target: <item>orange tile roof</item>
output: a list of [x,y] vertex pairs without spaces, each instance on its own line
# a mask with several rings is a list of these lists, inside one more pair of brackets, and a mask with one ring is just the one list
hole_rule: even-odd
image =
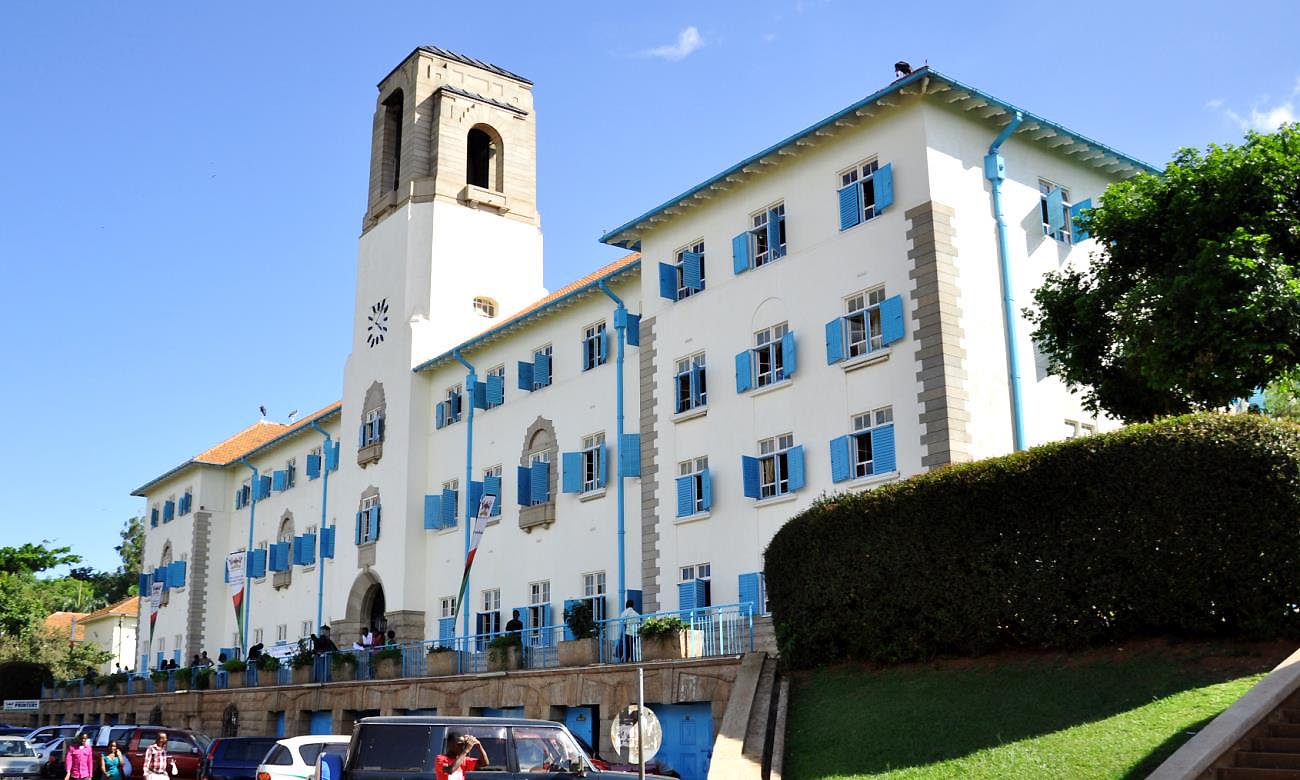
[[139,614],[141,600],[139,596],[132,596],[93,612],[78,619],[79,625],[104,617],[122,615],[135,617]]
[[310,421],[341,407],[341,400],[303,417],[297,423],[287,424],[261,420],[223,441],[193,457],[193,462],[215,465],[226,465],[281,436],[307,426]]
[[56,632],[60,638],[67,638],[75,620],[76,622],[74,641],[80,641],[84,639],[84,627],[81,622],[89,613],[58,611],[47,616],[43,622],[46,629]]

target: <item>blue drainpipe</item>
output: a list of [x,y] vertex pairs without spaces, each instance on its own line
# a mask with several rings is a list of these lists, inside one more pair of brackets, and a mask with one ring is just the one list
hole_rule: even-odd
[[991,185],[992,203],[996,226],[1000,281],[1002,290],[1003,318],[1007,351],[1008,376],[1010,389],[1014,450],[1019,451],[1026,449],[1022,394],[1017,340],[1015,334],[1016,314],[1010,264],[1007,229],[1003,210],[1001,185],[1005,177],[1005,162],[1000,153],[1000,147],[1023,122],[1023,114],[1016,110],[1011,121],[1000,133],[992,143],[984,160],[984,172]]
[[617,305],[614,321],[617,337],[616,380],[616,448],[612,466],[617,477],[617,537],[618,581],[618,601],[614,609],[621,610],[626,601],[625,540],[625,489],[624,478],[619,467],[621,460],[624,443],[624,371],[626,322],[627,310],[622,300],[614,294],[604,281],[600,281],[597,286]]
[[251,620],[252,584],[252,579],[249,575],[249,567],[253,546],[256,497],[259,474],[258,470],[249,463],[246,458],[240,457],[240,462],[252,471],[252,480],[250,484],[249,509],[249,529],[244,568],[245,585],[244,602],[244,617],[241,635],[241,653],[246,659],[248,650],[248,634]]
[[[468,372],[465,387],[464,402],[468,408],[467,421],[465,479],[463,486],[463,493],[465,497],[464,545],[465,557],[469,555],[471,534],[471,521],[475,514],[477,508],[471,506],[471,497],[470,484],[472,480],[473,435],[475,410],[473,398],[477,381],[475,367],[465,359],[458,349],[453,351],[453,357],[465,367]],[[464,612],[462,622],[465,637],[471,636],[470,627],[470,612],[467,605],[460,605]],[[465,596],[469,598],[472,591],[467,577],[465,588]]]
[[323,584],[325,564],[325,558],[319,555],[320,546],[319,540],[326,527],[327,517],[328,485],[329,474],[328,461],[328,455],[332,447],[332,440],[330,434],[322,428],[313,420],[309,425],[324,437],[324,443],[320,465],[322,472],[322,507],[317,546],[318,562],[318,591],[316,628],[319,633],[323,618]]

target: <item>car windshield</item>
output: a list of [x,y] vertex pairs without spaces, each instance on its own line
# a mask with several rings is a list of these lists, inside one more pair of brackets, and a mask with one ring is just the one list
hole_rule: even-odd
[[34,757],[35,753],[31,746],[24,739],[8,739],[0,738],[0,757]]

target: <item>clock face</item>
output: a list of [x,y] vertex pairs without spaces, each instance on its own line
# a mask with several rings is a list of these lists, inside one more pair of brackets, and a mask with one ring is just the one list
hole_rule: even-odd
[[383,342],[388,329],[388,304],[385,298],[372,305],[368,317],[369,323],[367,327],[367,343],[372,348]]

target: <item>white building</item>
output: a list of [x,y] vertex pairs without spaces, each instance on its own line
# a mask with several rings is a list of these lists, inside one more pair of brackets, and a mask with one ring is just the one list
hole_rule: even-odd
[[[875,94],[737,164],[602,237],[633,253],[548,296],[542,288],[541,232],[535,202],[535,124],[530,81],[497,67],[434,48],[420,48],[379,83],[369,193],[360,242],[354,332],[341,401],[293,425],[260,422],[136,490],[148,505],[146,562],[172,582],[152,633],[141,629],[141,662],[240,645],[221,561],[251,543],[275,565],[252,585],[249,642],[293,641],[328,621],[340,645],[369,623],[414,640],[496,631],[518,610],[529,625],[558,624],[566,601],[594,597],[614,613],[626,597],[645,612],[742,601],[762,610],[762,553],[778,527],[826,492],[866,489],[935,468],[1103,428],[1057,379],[1046,376],[1020,313],[1044,272],[1085,260],[1092,244],[1068,220],[1111,182],[1147,168],[1143,163],[927,68],[902,76]],[[482,539],[460,625],[450,624],[468,542],[466,515],[484,491],[498,497],[497,514]],[[994,221],[994,197],[1002,202],[1005,230]]]
[[101,675],[132,668],[135,662],[133,654],[137,646],[138,616],[140,609],[140,597],[129,597],[84,616],[76,622],[81,634],[80,641],[91,643],[110,653],[111,657],[96,669]]

